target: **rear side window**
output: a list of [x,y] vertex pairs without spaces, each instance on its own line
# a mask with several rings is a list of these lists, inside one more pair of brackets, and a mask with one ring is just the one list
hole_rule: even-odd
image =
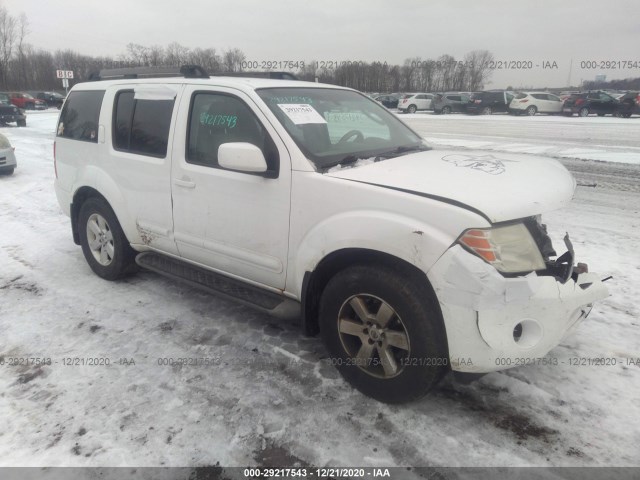
[[97,143],[98,139],[98,129],[100,110],[105,91],[76,91],[70,93],[65,103],[62,111],[60,117],[57,130],[57,136],[70,139]]
[[116,150],[157,157],[166,157],[168,138],[174,104],[174,100],[152,100],[134,99],[134,91],[122,91],[117,94],[115,102],[115,110],[113,118],[113,145]]

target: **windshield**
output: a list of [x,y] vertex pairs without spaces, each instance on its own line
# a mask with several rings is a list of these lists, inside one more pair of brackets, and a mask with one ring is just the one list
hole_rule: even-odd
[[422,139],[382,106],[366,96],[354,91],[326,88],[303,88],[278,88],[260,89],[256,91],[294,140],[303,153],[313,162],[318,169],[323,170],[339,164],[352,163],[360,159],[374,158],[378,160],[395,156],[412,151],[429,149]]

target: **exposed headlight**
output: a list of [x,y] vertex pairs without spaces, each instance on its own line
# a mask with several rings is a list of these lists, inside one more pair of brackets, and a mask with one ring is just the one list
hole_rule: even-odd
[[503,273],[513,273],[528,272],[545,269],[546,265],[538,247],[526,226],[522,222],[505,226],[501,226],[488,229],[471,229],[464,232],[458,240],[459,243]]

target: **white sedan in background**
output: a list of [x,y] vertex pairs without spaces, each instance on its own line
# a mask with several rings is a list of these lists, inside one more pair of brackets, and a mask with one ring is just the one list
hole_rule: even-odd
[[562,112],[563,101],[556,95],[544,92],[519,92],[512,100],[509,105],[509,112],[518,115],[525,113],[531,117],[537,113],[558,114]]
[[17,164],[15,154],[14,155],[15,148],[11,146],[11,145],[7,137],[0,133],[0,175],[12,175]]

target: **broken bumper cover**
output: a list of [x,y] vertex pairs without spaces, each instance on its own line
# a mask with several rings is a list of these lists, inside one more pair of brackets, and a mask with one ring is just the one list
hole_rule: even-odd
[[448,341],[450,365],[454,371],[484,373],[532,363],[539,363],[548,352],[562,341],[590,312],[593,303],[608,296],[608,291],[596,274],[583,272],[577,276],[577,281],[572,280],[562,283],[552,276],[539,276],[534,272],[522,277],[505,278],[493,267],[456,245],[448,250],[428,272],[428,277],[436,292],[442,310]]

